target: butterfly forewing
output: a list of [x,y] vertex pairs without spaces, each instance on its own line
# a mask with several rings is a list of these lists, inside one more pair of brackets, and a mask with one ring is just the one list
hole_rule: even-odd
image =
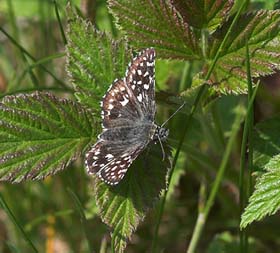
[[129,125],[136,121],[140,121],[143,116],[140,107],[136,103],[135,99],[131,99],[131,93],[129,89],[123,80],[115,80],[105,95],[101,104],[102,108],[103,128],[109,128],[120,127]]
[[138,103],[141,107],[141,111],[144,113],[145,117],[149,120],[154,121],[155,111],[155,53],[154,49],[150,48],[151,49],[147,49],[133,59],[133,63],[129,67],[126,73],[126,81],[127,85],[131,90],[133,92],[134,96]]
[[89,174],[93,173],[107,183],[113,185],[117,184],[124,176],[127,170],[131,164],[138,156],[151,140],[155,130],[154,118],[155,114],[154,68],[155,54],[154,49],[147,49],[134,58],[126,72],[126,76],[121,80],[115,80],[105,95],[101,104],[102,105],[103,131],[100,135],[98,141],[86,155],[86,166]]

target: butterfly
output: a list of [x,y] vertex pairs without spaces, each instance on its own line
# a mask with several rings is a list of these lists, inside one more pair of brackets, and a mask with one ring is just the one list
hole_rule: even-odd
[[102,128],[102,132],[98,137],[97,141],[86,155],[85,163],[88,173],[97,175],[101,180],[110,185],[116,185],[122,180],[131,164],[147,146],[151,141],[166,140],[169,130],[155,124],[155,115],[156,111],[155,98],[155,50],[152,48],[147,48],[138,54],[129,64],[124,78],[115,80],[105,94],[101,103]]

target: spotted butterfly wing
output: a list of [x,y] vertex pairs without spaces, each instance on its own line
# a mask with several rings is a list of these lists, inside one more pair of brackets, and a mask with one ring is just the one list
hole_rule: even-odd
[[155,112],[156,111],[155,104],[155,53],[154,49],[148,49],[133,59],[133,64],[130,64],[128,69],[126,72],[126,82],[132,91],[137,104],[140,106],[146,120],[154,122]]
[[132,163],[151,140],[154,134],[156,126],[154,123],[155,111],[155,103],[154,98],[155,94],[154,85],[154,73],[155,53],[154,49],[150,48],[145,50],[136,56],[129,65],[125,77],[121,80],[115,80],[105,95],[101,104],[102,110],[101,114],[103,120],[102,124],[103,130],[96,143],[86,155],[86,166],[89,174],[95,174],[105,182],[111,185],[118,184],[125,174]]

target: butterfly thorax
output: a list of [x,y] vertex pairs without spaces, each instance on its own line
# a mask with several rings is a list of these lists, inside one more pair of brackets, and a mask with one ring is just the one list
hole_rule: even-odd
[[165,141],[167,138],[169,134],[169,130],[160,126],[157,126],[156,124],[156,128],[154,133],[152,137],[152,140],[156,142],[159,140]]

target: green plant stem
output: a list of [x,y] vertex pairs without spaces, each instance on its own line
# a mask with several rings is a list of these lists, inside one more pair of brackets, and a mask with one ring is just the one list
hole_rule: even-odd
[[[232,148],[232,143],[230,142],[234,142],[234,140],[238,131],[239,127],[241,123],[242,115],[240,112],[237,116],[232,128],[232,134],[230,139],[227,145],[221,164],[219,168],[218,173],[212,188],[204,210],[200,211],[196,222],[194,231],[191,240],[190,244],[188,248],[187,253],[194,253],[206,221],[210,210],[214,202],[215,197],[217,193],[220,183],[222,179],[229,155]],[[249,113],[252,108],[257,91],[258,87],[258,85],[257,85],[253,92],[250,100],[248,104],[248,108],[246,113],[245,118],[246,119]],[[243,128],[247,128],[248,121],[249,120],[245,120],[245,127]]]
[[[168,180],[168,185],[170,184],[174,170],[182,147],[185,137],[190,126],[190,122],[197,108],[206,88],[206,84],[203,84],[200,89],[196,97],[195,101],[193,105],[190,113],[188,117],[184,126],[183,133],[182,137],[181,137],[174,157],[172,166]],[[157,217],[155,230],[152,245],[152,252],[156,252],[158,237],[158,232],[162,217],[165,205],[168,189],[166,189],[165,191],[164,189],[162,200],[160,204],[158,216]]]
[[41,65],[51,61],[54,59],[64,57],[65,55],[65,53],[56,53],[58,54],[51,55],[43,58],[37,61],[32,64],[28,65],[28,67],[24,69],[24,70],[20,76],[19,77],[17,82],[17,86],[19,86],[21,82],[24,78],[26,74],[27,73],[31,70],[36,67],[40,67]]
[[67,40],[65,35],[62,23],[60,17],[58,7],[57,1],[55,0],[53,0],[53,2],[54,4],[56,17],[58,21],[61,34],[64,45],[68,44],[67,43]]
[[218,113],[218,108],[217,104],[213,104],[213,107],[211,109],[211,113],[215,127],[217,133],[218,139],[217,141],[219,142],[219,148],[224,148],[225,146],[225,140],[223,131],[220,120]]
[[[36,226],[40,225],[45,222],[47,222],[48,218],[49,218],[49,214],[46,214],[34,219],[29,223],[24,226],[25,231],[29,232],[30,231]],[[52,212],[52,216],[56,218],[59,217],[63,217],[72,215],[74,211],[72,210],[74,209],[68,209],[60,211],[53,213]]]
[[[204,210],[203,213],[199,213],[198,217],[190,243],[187,251],[188,253],[192,253],[195,251],[197,244],[199,240],[211,207],[212,207],[219,185],[220,182],[216,180],[220,180],[223,179],[218,177],[222,175],[225,168],[222,167],[226,165],[227,159],[226,160],[228,154],[227,154],[231,149],[231,142],[229,141],[218,173],[213,187],[210,193],[209,199],[208,199]],[[205,80],[208,80],[220,56],[226,42],[228,38],[231,33],[233,28],[237,21],[246,3],[245,0],[242,5],[241,5],[232,22],[221,44],[220,44],[216,54],[210,67],[206,76]]]
[[115,233],[113,233],[111,237],[111,253],[115,253]]
[[[253,94],[253,90],[251,74],[250,59],[250,54],[247,40],[246,47],[246,61],[248,93],[247,99],[248,103],[248,109],[247,107],[248,115],[245,122],[242,139],[241,149],[240,168],[239,185],[240,205],[239,203],[240,211],[240,218],[244,208],[251,191],[252,191],[252,180],[251,173],[252,175],[253,155],[252,157],[253,151],[252,139],[253,125],[253,120],[254,122],[253,116],[254,112],[253,111],[253,106],[249,107],[249,102],[252,98]],[[248,235],[246,229],[240,230],[240,253],[248,253]],[[248,151],[248,182],[245,181],[245,177],[246,157]]]
[[16,21],[14,13],[14,9],[12,4],[12,0],[6,0],[8,8],[9,19],[12,31],[12,33],[15,39],[18,41],[19,39],[18,29],[17,28]]
[[201,38],[202,44],[201,42],[202,50],[203,58],[206,59],[207,55],[207,48],[208,44],[207,46],[208,36],[208,31],[206,29],[202,29],[201,32]]
[[69,188],[67,188],[68,193],[69,193],[73,200],[75,204],[77,209],[79,212],[81,219],[82,228],[83,228],[85,236],[86,236],[86,240],[88,245],[89,253],[94,252],[93,248],[91,244],[90,235],[91,231],[88,230],[86,217],[83,208],[83,206],[80,201],[77,195]]
[[[201,87],[196,97],[195,101],[193,105],[190,113],[185,123],[184,129],[183,130],[183,134],[178,145],[173,161],[173,162],[168,181],[169,182],[171,181],[174,169],[176,166],[177,160],[179,156],[181,149],[183,143],[188,130],[189,129],[191,120],[199,104],[206,87],[206,84],[204,83]],[[239,9],[232,22],[222,42],[219,47],[215,56],[205,77],[205,81],[206,83],[210,77],[219,58],[226,41],[230,34],[232,30],[234,25],[237,21],[245,4],[245,2],[244,2]],[[159,207],[159,212],[157,217],[156,222],[155,230],[152,243],[152,252],[156,252],[158,237],[158,232],[162,217],[165,205],[167,193],[168,193],[168,189],[163,192],[163,195],[162,200]]]
[[[38,60],[34,57],[24,48],[10,35],[1,27],[0,26],[0,31],[22,52],[27,56],[34,62],[35,62]],[[59,79],[50,71],[45,67],[42,65],[40,65],[40,68],[46,72],[51,76],[52,76],[55,81],[62,87],[67,87],[67,86],[64,82]]]
[[107,241],[105,235],[102,239],[99,253],[106,253],[107,251]]
[[191,80],[191,74],[193,67],[193,62],[186,62],[184,66],[181,80],[179,86],[179,91],[183,91],[189,88],[190,88]]
[[39,252],[34,245],[31,240],[25,232],[21,225],[19,223],[16,219],[15,217],[8,206],[4,199],[2,195],[0,193],[0,204],[4,211],[6,212],[10,219],[18,229],[22,235],[24,239],[27,243],[32,249],[33,251],[37,253]]
[[232,127],[232,133],[225,150],[221,163],[219,167],[218,172],[216,177],[212,188],[208,199],[207,200],[204,208],[200,211],[196,222],[194,231],[192,236],[191,241],[187,250],[187,253],[194,253],[198,242],[200,238],[210,210],[214,203],[215,198],[222,180],[232,149],[234,145],[235,139],[237,134],[243,117],[242,113],[238,112]]
[[[19,34],[18,29],[16,23],[16,19],[14,13],[13,5],[11,1],[12,0],[7,0],[8,10],[10,23],[11,25],[13,35],[15,39],[15,41],[19,41]],[[35,75],[32,70],[29,70],[28,73],[32,82],[35,88],[39,86],[39,83],[36,76]],[[19,57],[21,57],[25,65],[29,66],[29,63],[24,54],[21,50],[17,50],[19,53]]]

